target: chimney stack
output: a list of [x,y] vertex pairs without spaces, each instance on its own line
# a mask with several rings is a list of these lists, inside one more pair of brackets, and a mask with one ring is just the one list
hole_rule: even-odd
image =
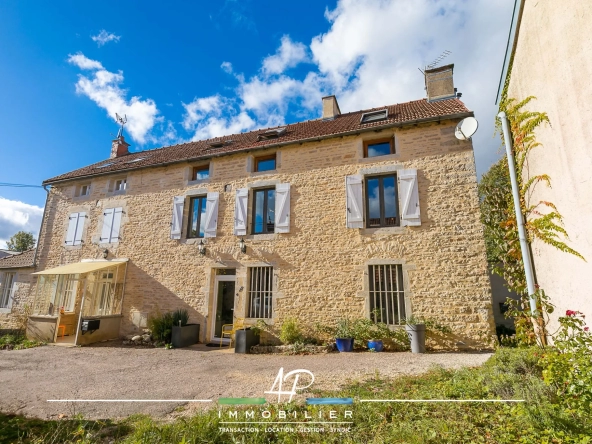
[[129,154],[128,147],[130,146],[125,140],[123,135],[121,135],[112,141],[112,146],[110,158],[115,158],[127,155]]
[[323,109],[322,120],[332,120],[337,116],[341,114],[335,95],[330,95],[332,96],[327,96],[322,98],[323,105]]
[[443,66],[424,70],[428,102],[453,98],[457,95],[453,83],[453,72],[454,64],[451,64]]

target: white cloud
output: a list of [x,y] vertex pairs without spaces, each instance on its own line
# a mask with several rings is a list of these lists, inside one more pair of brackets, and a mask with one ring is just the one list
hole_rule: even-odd
[[95,36],[91,36],[91,39],[96,42],[99,47],[100,47],[111,41],[119,42],[117,41],[119,41],[121,37],[116,35],[112,33],[110,33],[103,29],[96,35]]
[[0,197],[0,248],[6,248],[6,243],[13,235],[19,231],[32,232],[37,240],[44,208],[18,201]]
[[262,69],[263,73],[267,75],[277,74],[281,74],[288,68],[294,67],[300,63],[307,60],[307,50],[305,45],[299,42],[293,43],[289,36],[285,35],[281,39],[281,45],[275,54],[267,57],[263,60]]
[[86,58],[82,53],[73,55],[69,55],[68,62],[77,66],[82,69],[94,70],[91,76],[80,75],[76,84],[76,92],[90,98],[100,107],[106,110],[109,116],[115,120],[115,114],[126,115],[128,120],[125,128],[134,140],[141,144],[151,141],[159,140],[149,133],[156,123],[162,121],[155,102],[151,99],[142,100],[141,97],[135,96],[128,100],[126,98],[128,92],[120,87],[124,79],[122,70],[115,73],[106,70],[100,62]]
[[221,64],[221,67],[226,73],[231,74],[233,73],[233,67],[231,63],[226,61]]

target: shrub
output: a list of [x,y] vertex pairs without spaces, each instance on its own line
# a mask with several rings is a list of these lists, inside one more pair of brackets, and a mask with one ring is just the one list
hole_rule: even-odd
[[173,326],[183,326],[187,325],[189,319],[189,315],[187,310],[185,309],[177,309],[172,313],[173,321]]
[[149,318],[148,322],[148,326],[152,333],[152,335],[156,340],[163,341],[167,343],[171,342],[172,327],[174,321],[173,317],[173,313],[169,312],[162,314],[158,314],[154,316]]
[[298,322],[295,318],[286,318],[283,322],[281,326],[280,333],[279,337],[282,343],[289,345],[290,344],[300,343],[304,342],[304,338],[300,328]]

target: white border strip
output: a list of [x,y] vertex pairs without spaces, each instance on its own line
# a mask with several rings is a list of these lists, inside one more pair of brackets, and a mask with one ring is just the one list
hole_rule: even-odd
[[211,402],[214,400],[207,400],[185,399],[163,399],[159,400],[145,399],[51,399],[46,402]]

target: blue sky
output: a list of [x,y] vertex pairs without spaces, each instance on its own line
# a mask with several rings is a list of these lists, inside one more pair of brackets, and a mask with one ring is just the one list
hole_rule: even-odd
[[[85,2],[63,1],[43,2],[7,0],[0,3],[0,182],[39,184],[45,179],[109,157],[111,136],[117,132],[113,113],[127,114],[126,137],[136,151],[187,141],[319,117],[322,95],[336,94],[343,112],[424,98],[423,78],[417,68],[426,66],[445,50],[453,52],[446,60],[455,63],[455,84],[481,124],[474,141],[478,173],[482,174],[499,155],[499,139],[493,137],[494,103],[514,1],[456,0],[390,0],[276,1],[156,2]],[[0,187],[0,249],[13,232],[23,229],[37,233],[45,197],[44,189]]]

